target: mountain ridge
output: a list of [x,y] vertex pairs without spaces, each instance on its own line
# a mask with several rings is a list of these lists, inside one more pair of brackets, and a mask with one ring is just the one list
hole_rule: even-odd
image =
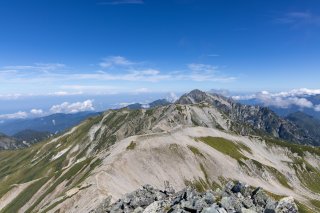
[[320,199],[320,166],[320,148],[282,141],[268,135],[254,135],[255,131],[241,135],[232,129],[231,119],[237,116],[243,115],[248,112],[246,106],[244,112],[240,111],[227,116],[224,112],[233,109],[232,104],[225,99],[218,103],[220,97],[211,95],[209,99],[213,104],[204,102],[180,104],[181,102],[149,109],[130,110],[125,108],[107,111],[94,117],[89,118],[77,126],[58,136],[36,144],[26,149],[0,152],[0,209],[4,212],[88,212],[93,211],[110,196],[112,203],[125,194],[135,190],[146,183],[161,189],[165,181],[169,181],[175,190],[180,190],[188,186],[210,189],[214,186],[221,186],[225,181],[236,180],[247,183],[255,187],[263,187],[267,192],[282,196],[291,196],[297,201],[312,210],[317,211],[316,201]]
[[[315,145],[320,145],[320,138],[317,134],[309,135],[305,129],[299,127],[295,124],[290,121],[283,118],[277,115],[267,107],[256,106],[250,105],[245,105],[235,102],[231,99],[218,94],[210,93],[203,92],[199,90],[194,90],[189,93],[183,95],[176,103],[183,104],[192,104],[204,102],[207,102],[211,104],[215,107],[219,109],[228,117],[232,120],[237,122],[241,125],[234,126],[232,130],[233,130],[245,135],[255,133],[255,134],[260,133],[258,131],[263,131],[269,134],[274,137],[299,143]],[[252,129],[257,130],[252,132]]]
[[45,132],[49,132],[55,134],[61,132],[78,124],[82,121],[91,116],[99,114],[99,112],[82,112],[78,113],[70,114],[58,113],[42,117],[30,119],[21,119],[10,121],[5,122],[0,124],[0,131],[7,135],[11,136],[21,131],[28,129],[36,131]]

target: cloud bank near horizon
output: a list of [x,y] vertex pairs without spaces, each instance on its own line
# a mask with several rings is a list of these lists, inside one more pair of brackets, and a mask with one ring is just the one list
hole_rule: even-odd
[[320,104],[315,104],[306,98],[308,97],[318,95],[320,95],[320,89],[313,89],[301,88],[299,89],[295,89],[288,91],[273,93],[267,91],[263,91],[253,94],[246,95],[242,96],[232,96],[233,99],[238,101],[251,100],[256,100],[266,106],[272,106],[285,109],[286,108],[288,108],[292,106],[296,106],[302,109],[305,108],[309,108],[314,110],[315,111],[320,111]]
[[21,119],[32,118],[44,116],[57,113],[63,113],[70,114],[87,111],[94,111],[95,109],[94,105],[93,104],[94,100],[86,100],[82,102],[73,102],[75,103],[64,102],[60,104],[54,105],[50,107],[49,111],[45,111],[42,109],[38,109],[34,108],[29,111],[20,111],[13,113],[4,114],[0,114],[0,121],[6,120]]
[[223,73],[221,67],[210,64],[200,63],[190,63],[180,65],[178,70],[170,70],[162,69],[149,62],[139,61],[134,61],[121,56],[109,56],[91,66],[82,68],[74,68],[62,63],[36,63],[29,65],[13,65],[0,67],[0,99],[14,99],[23,96],[33,96],[37,95],[58,96],[85,94],[108,94],[131,93],[160,92],[169,92],[173,90],[167,87],[169,86],[175,89],[177,84],[189,85],[191,83],[214,82],[223,84],[234,82],[237,77]]

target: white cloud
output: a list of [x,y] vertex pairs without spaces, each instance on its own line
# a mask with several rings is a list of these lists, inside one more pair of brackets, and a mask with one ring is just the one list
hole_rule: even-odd
[[[22,96],[40,96],[44,95],[57,96],[61,96],[85,94],[113,94],[130,91],[137,87],[140,87],[140,82],[161,82],[165,81],[176,82],[180,81],[207,82],[229,82],[235,80],[235,77],[226,76],[220,73],[217,67],[209,64],[191,63],[179,71],[169,71],[163,72],[159,69],[154,68],[150,66],[145,62],[135,62],[121,56],[112,56],[104,59],[100,64],[101,70],[95,70],[79,72],[70,68],[63,64],[49,63],[51,64],[38,63],[29,65],[17,66],[8,66],[0,68],[0,88],[7,88],[13,85],[22,85],[18,88],[15,88],[12,95],[0,94],[0,99],[13,99]],[[133,82],[128,89],[125,82]],[[40,84],[46,90],[38,90]]]
[[24,119],[30,117],[40,116],[44,114],[44,113],[42,109],[31,109],[29,113],[24,111],[19,111],[15,113],[5,114],[0,115],[0,119],[4,120],[17,119]]
[[160,74],[160,71],[153,69],[145,69],[147,70],[135,71],[137,74],[144,75],[156,75]]
[[72,91],[66,92],[67,94],[65,95],[71,95],[90,94],[96,94],[94,95],[101,94],[105,94],[103,95],[110,94],[117,94],[122,91],[126,91],[129,90],[123,87],[119,87],[104,85],[82,85],[78,84],[76,85],[62,85],[61,88],[63,89],[70,90]]
[[302,108],[314,108],[314,111],[318,109],[312,102],[307,99],[307,97],[320,94],[320,89],[312,89],[303,88],[299,89],[294,89],[290,91],[286,91],[277,93],[271,93],[267,91],[263,91],[255,94],[240,96],[233,96],[232,98],[235,100],[247,100],[256,99],[264,104],[264,105],[269,106],[273,106],[281,108],[287,108],[293,105]]
[[152,91],[150,89],[146,88],[139,88],[134,90],[133,89],[133,93],[149,93]]
[[190,63],[192,64],[188,64],[188,68],[192,71],[195,72],[199,72],[203,73],[203,72],[207,73],[211,73],[216,72],[216,71],[218,68],[217,66],[207,65],[209,64],[204,64]]
[[30,112],[31,114],[36,115],[42,115],[44,113],[42,109],[31,109]]
[[271,93],[267,91],[263,91],[255,94],[240,96],[233,96],[232,98],[236,99],[237,100],[247,100],[257,98],[261,96],[278,97],[286,98],[289,97],[297,97],[297,96],[301,97],[305,97],[315,95],[319,95],[320,93],[320,89],[313,89],[301,88],[299,89],[294,89],[289,91],[285,91],[276,93]]
[[23,111],[18,111],[18,112],[10,114],[4,114],[0,115],[0,119],[23,119],[28,117],[28,113],[27,113]]
[[319,27],[320,25],[320,16],[317,14],[312,13],[309,11],[295,11],[286,13],[282,16],[275,19],[276,23],[285,24],[293,26],[295,28],[299,28],[305,26],[315,26]]
[[320,110],[320,105],[316,105],[314,108],[315,111],[319,112]]
[[15,93],[17,94],[0,94],[0,100],[12,100],[17,99],[23,95],[21,94]]
[[20,65],[6,66],[1,69],[4,69],[0,72],[7,71],[15,72],[22,71],[35,71],[42,72],[53,71],[59,69],[67,67],[63,64],[59,63],[35,63],[32,65]]
[[178,80],[187,80],[203,82],[205,81],[224,82],[228,82],[232,81],[236,79],[235,77],[223,76],[219,71],[217,66],[215,66],[207,64],[202,64],[192,63],[187,65],[188,69],[188,70],[179,75],[174,77]]
[[50,111],[53,113],[74,113],[86,111],[90,111],[94,110],[93,104],[93,100],[87,100],[83,102],[77,102],[73,103],[65,102],[59,105],[55,105],[50,108]]
[[21,98],[28,97],[45,96],[66,96],[79,95],[84,94],[80,91],[56,91],[58,92],[40,93],[34,93],[36,94],[31,93],[21,94],[19,93],[15,94],[0,94],[0,100],[15,100]]
[[139,81],[154,82],[162,80],[169,80],[172,76],[168,74],[161,74],[159,70],[146,68],[148,69],[137,69],[129,68],[131,69],[126,69],[124,73],[119,74],[109,73],[103,71],[99,71],[95,73],[89,73],[79,74],[69,75],[70,78],[76,80],[82,80],[84,79],[89,80],[110,81]]
[[104,58],[102,62],[99,65],[103,68],[109,68],[115,66],[129,66],[135,64],[135,62],[130,61],[124,57],[120,56],[109,56],[111,57]]
[[230,91],[225,89],[212,89],[207,92],[212,93],[213,93],[228,97],[230,93]]
[[[186,69],[176,72],[170,72],[162,73],[160,70],[148,67],[145,63],[131,61],[121,56],[112,56],[104,59],[99,65],[103,68],[112,68],[107,72],[103,70],[99,70],[94,72],[66,72],[60,69],[67,67],[63,64],[37,64],[22,66],[8,66],[0,68],[0,84],[3,78],[3,83],[20,84],[26,84],[33,85],[37,83],[47,83],[53,85],[58,85],[62,82],[75,82],[78,86],[86,87],[79,84],[82,80],[101,81],[144,81],[148,82],[171,81],[205,81],[228,82],[236,79],[233,77],[225,76],[220,73],[217,66],[215,66],[208,64],[192,63],[188,64]],[[68,91],[60,91],[53,95],[67,95]],[[28,76],[23,70],[31,70],[36,72],[28,72]],[[7,72],[9,68],[11,72]]]
[[143,103],[139,102],[141,103],[137,102],[124,102],[120,103],[114,105],[121,108],[126,107],[133,104],[141,104],[141,107],[145,109],[150,108],[150,105],[146,103]]
[[21,111],[15,112],[17,113],[4,114],[0,115],[0,120],[21,119],[31,118],[44,116],[48,115],[52,113],[75,113],[85,111],[94,111],[93,100],[85,100],[87,101],[71,103],[65,102],[59,105],[54,105],[51,107],[49,112],[44,111],[41,109],[31,109],[30,112]]
[[56,91],[58,92],[51,93],[48,95],[57,96],[67,96],[76,95],[80,95],[83,93],[80,91],[76,92],[62,91]]
[[179,97],[175,94],[175,93],[171,92],[167,95],[166,100],[168,101],[172,103],[173,103],[177,100],[178,100]]
[[246,100],[250,100],[255,98],[257,96],[254,94],[252,95],[238,95],[232,96],[232,100],[233,99],[237,101]]
[[134,102],[123,102],[121,103],[115,104],[121,107],[122,109],[122,107],[126,107],[126,106],[136,103]]
[[313,107],[313,103],[305,98],[301,98],[294,97],[287,99],[292,103],[290,104],[298,106],[302,108],[311,108]]

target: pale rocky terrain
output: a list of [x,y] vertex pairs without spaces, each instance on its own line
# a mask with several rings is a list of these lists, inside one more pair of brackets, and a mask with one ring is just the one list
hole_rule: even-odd
[[[261,187],[272,196],[277,198],[291,196],[297,201],[298,207],[306,208],[311,212],[319,211],[315,201],[320,200],[320,152],[319,148],[300,145],[279,141],[282,133],[297,140],[301,137],[300,133],[289,130],[290,124],[268,112],[261,117],[257,115],[261,112],[255,108],[240,106],[238,113],[232,112],[234,104],[219,96],[201,94],[203,101],[198,101],[198,92],[195,97],[184,97],[174,104],[148,109],[128,110],[130,109],[110,110],[101,115],[89,119],[64,134],[22,150],[0,152],[0,212],[92,212],[108,199],[112,203],[127,194],[138,189],[143,185],[148,184],[161,190],[168,181],[175,191],[183,190],[187,186],[191,186],[201,191],[221,187],[230,180],[240,181],[254,187]],[[265,128],[271,129],[272,134],[264,132]],[[241,120],[235,119],[239,115],[246,117]],[[259,124],[256,128],[250,125],[251,120],[254,124]],[[272,117],[272,126],[268,127],[270,117]]]
[[[186,180],[206,179],[205,175],[201,168],[200,164],[203,165],[210,181],[220,183],[220,177],[233,180],[238,180],[256,187],[261,187],[268,191],[278,195],[291,196],[302,202],[307,202],[308,199],[320,199],[320,195],[312,192],[303,187],[292,169],[288,167],[286,162],[291,161],[286,149],[276,148],[269,148],[263,141],[251,139],[247,137],[230,134],[216,129],[200,127],[191,127],[187,128],[177,129],[172,132],[129,137],[117,143],[110,148],[109,152],[101,154],[101,157],[106,156],[101,165],[94,170],[91,175],[85,182],[92,186],[80,192],[74,198],[69,200],[72,205],[67,202],[55,209],[62,208],[69,212],[82,212],[81,209],[85,208],[83,212],[86,212],[89,204],[93,210],[103,200],[112,195],[112,201],[115,201],[125,194],[137,189],[142,185],[149,184],[160,189],[164,187],[164,182],[168,181],[174,189],[179,190],[184,189]],[[243,150],[243,154],[249,158],[256,160],[264,164],[275,168],[287,177],[289,185],[293,187],[293,190],[282,185],[273,174],[266,172],[261,172],[248,162],[248,166],[252,168],[251,172],[247,172],[245,168],[241,167],[236,160],[212,148],[206,144],[195,140],[197,138],[206,136],[221,137],[245,145],[251,149],[252,153],[249,153]],[[196,147],[204,156],[199,156],[193,153],[187,146]],[[133,150],[127,148],[132,141],[136,144]],[[320,160],[316,163],[320,164]]]

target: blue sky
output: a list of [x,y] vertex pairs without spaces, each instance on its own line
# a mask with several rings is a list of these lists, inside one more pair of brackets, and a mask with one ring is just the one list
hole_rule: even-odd
[[[20,103],[21,110],[32,109],[31,102],[37,107],[49,108],[66,101],[82,102],[86,100],[103,100],[102,95],[111,100],[107,104],[102,101],[100,109],[122,101],[126,98],[132,101],[138,101],[165,96],[170,92],[181,93],[196,88],[206,90],[213,89],[225,89],[240,93],[251,93],[264,90],[273,91],[287,91],[299,88],[318,89],[320,74],[320,3],[316,0],[271,0],[267,1],[243,0],[99,0],[0,0],[0,101],[5,104],[0,109],[2,113],[14,112],[18,107],[15,103]],[[38,98],[47,105],[39,104]],[[118,100],[113,97],[123,97]]]

